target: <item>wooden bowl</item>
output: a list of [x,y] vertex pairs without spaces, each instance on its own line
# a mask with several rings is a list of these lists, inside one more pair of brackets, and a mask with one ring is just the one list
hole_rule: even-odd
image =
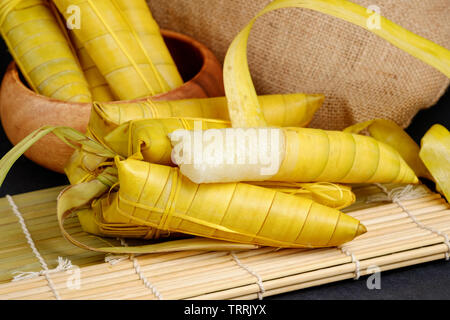
[[[68,126],[85,133],[89,119],[91,107],[91,103],[71,103],[52,99],[38,94],[29,89],[20,78],[15,62],[11,62],[4,76],[0,90],[0,114],[3,127],[10,141],[15,145],[32,132],[40,127],[48,125],[57,126]],[[170,100],[224,96],[222,72],[222,66],[211,51],[203,45],[190,37],[172,31],[162,30],[163,36],[185,82],[182,86],[169,92],[152,97],[155,100]],[[53,135],[48,135],[33,145],[25,154],[31,160],[44,167],[57,172],[64,173],[63,169],[74,150],[63,143]],[[130,101],[115,101],[119,104]],[[133,101],[147,100],[145,98]]]

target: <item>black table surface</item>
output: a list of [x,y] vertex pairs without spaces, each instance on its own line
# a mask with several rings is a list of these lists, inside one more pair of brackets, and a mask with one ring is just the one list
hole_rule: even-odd
[[[450,299],[450,262],[442,261],[438,261],[385,272],[381,273],[381,289],[368,289],[366,276],[357,281],[348,280],[288,293],[272,297],[269,299],[290,299],[294,300],[307,299]],[[22,156],[12,168],[0,189],[0,197],[22,193],[68,184],[66,177],[40,167]],[[431,108],[419,112],[407,130],[410,135],[418,142],[425,133],[433,124],[439,123],[450,129],[450,92],[447,92],[436,105]],[[1,59],[0,74],[3,74],[11,58],[1,41],[0,46]],[[0,157],[4,155],[12,146],[8,140],[2,128],[0,128]]]

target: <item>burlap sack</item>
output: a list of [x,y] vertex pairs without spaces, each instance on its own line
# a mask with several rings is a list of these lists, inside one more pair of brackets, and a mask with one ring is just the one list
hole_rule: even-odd
[[[340,129],[357,122],[379,117],[390,119],[405,127],[419,110],[433,105],[445,91],[450,81],[444,75],[367,31],[344,21],[309,10],[296,8],[279,10],[268,14],[257,21],[250,36],[248,58],[254,81],[258,94],[304,92],[326,94],[326,102],[313,121],[312,126],[329,129]],[[190,35],[209,46],[222,61],[232,39],[269,0],[149,0],[150,8],[162,28],[170,29]],[[366,8],[371,5],[379,6],[382,15],[413,32],[450,49],[450,0],[352,0]]]

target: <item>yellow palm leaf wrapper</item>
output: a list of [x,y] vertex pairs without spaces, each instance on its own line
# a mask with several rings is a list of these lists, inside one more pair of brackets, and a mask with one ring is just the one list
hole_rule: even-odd
[[174,89],[182,85],[183,81],[169,51],[166,46],[158,25],[154,19],[145,0],[113,0],[135,31],[144,49],[160,74],[166,82],[170,89]]
[[[136,120],[126,122],[97,140],[101,142],[117,154],[125,158],[133,155],[139,153],[138,157],[150,162],[167,165],[173,165],[171,158],[172,147],[168,134],[178,129],[183,128],[187,129],[194,128],[194,122],[198,121],[207,128],[225,128],[230,126],[230,123],[222,120],[206,119],[177,118],[154,119]],[[107,159],[78,149],[72,156],[65,168],[65,172],[71,184],[77,184],[81,182],[89,181],[95,177],[98,170]],[[89,133],[95,132],[93,126]]]
[[[92,209],[85,209],[77,212],[81,225],[86,232],[102,236],[151,239],[157,239],[171,237],[182,237],[181,233],[177,234],[166,230],[162,230],[144,225],[137,224],[133,221],[129,222],[110,208],[110,204],[106,201],[94,204]],[[337,209],[341,209],[350,205],[355,201],[355,195],[351,192],[351,188],[347,186],[326,184],[321,183],[299,184],[295,185],[285,183],[283,186],[277,185],[272,186],[260,185],[277,191],[303,198],[313,200],[318,203]]]
[[[229,140],[218,139],[217,151],[219,156],[208,165],[197,162],[192,157],[186,158],[190,163],[177,163],[183,173],[195,182],[200,183],[264,180],[309,182],[314,181],[353,183],[373,182],[408,183],[417,183],[417,178],[398,153],[391,147],[372,138],[342,132],[300,128],[287,128],[283,129],[272,129],[283,136],[282,140],[272,152],[281,156],[279,169],[271,178],[255,172],[256,176],[251,173],[262,168],[263,164],[243,164],[239,169],[241,175],[237,175],[237,161],[226,162],[234,152],[237,159],[239,148],[228,149],[224,152],[219,152],[227,142],[235,142],[235,147],[241,143],[248,148],[248,156],[252,155],[253,149],[258,154],[261,141],[245,141],[248,131],[254,132],[254,129],[232,129],[215,131],[225,137],[231,130],[237,133]],[[229,127],[229,123],[218,120],[179,118],[166,118],[131,121],[117,128],[103,138],[104,143],[117,154],[127,157],[139,153],[145,161],[162,164],[172,164],[172,151],[169,134],[181,129],[186,130],[195,130],[222,129]],[[199,149],[195,147],[196,138],[195,131],[186,132],[191,139],[179,141],[180,145],[173,138],[175,147],[183,154],[184,161],[186,154],[196,154],[209,152],[207,140],[212,137],[199,136],[204,147]],[[231,139],[237,136],[244,137],[243,141]],[[217,175],[226,177],[226,179],[216,179]],[[206,153],[202,159],[207,159]],[[234,170],[232,175],[228,170]],[[270,144],[274,141],[266,140]]]
[[281,247],[315,247],[334,246],[344,243],[365,232],[365,228],[357,220],[334,209],[317,204],[311,200],[256,186],[241,183],[196,185],[180,174],[176,168],[129,159],[124,161],[116,160],[120,188],[118,192],[104,197],[94,203],[93,210],[101,210],[104,220],[150,227],[158,230],[183,233],[234,242]]
[[77,149],[72,155],[65,167],[64,171],[71,185],[73,185],[88,181],[95,179],[97,175],[101,172],[102,164],[108,159],[95,154],[89,153],[82,149]]
[[[186,129],[192,129],[197,125],[205,129],[220,129],[229,127],[230,123],[223,120],[179,118],[165,118],[161,119],[148,119],[131,121],[122,125],[103,138],[104,145],[124,158],[132,157],[138,159],[157,164],[172,165],[171,156],[172,147],[168,135],[181,128]],[[317,202],[335,208],[343,208],[352,204],[356,198],[349,187],[328,183],[291,183],[262,182],[253,184],[271,188],[275,190],[315,200]],[[104,163],[108,159],[82,151],[77,151],[66,168],[66,172],[72,184],[93,180],[100,172],[98,168],[111,163]]]
[[14,59],[31,88],[38,93],[59,100],[77,102],[91,102],[91,96],[88,85],[73,53],[51,10],[47,1],[41,0],[3,0],[0,4],[0,31]]
[[420,158],[428,169],[435,181],[438,189],[446,197],[447,201],[450,201],[450,133],[446,128],[441,125],[434,125],[425,135],[422,139],[421,143]]
[[[81,208],[77,213],[83,228],[88,232],[101,235],[106,235],[136,237],[157,239],[169,235],[166,231],[144,226],[125,224],[115,221],[111,224],[99,222],[89,207],[100,209],[100,213],[107,219],[114,218],[114,211],[110,211],[110,214],[103,215],[101,206],[97,200],[92,200],[97,198],[101,201],[100,197],[116,180],[116,174],[112,168],[108,168],[95,180],[88,182],[79,184],[66,189],[59,195],[57,205],[58,219],[63,235],[71,242],[76,245],[85,249],[108,253],[150,253],[193,250],[223,250],[227,251],[232,250],[247,250],[257,248],[255,244],[244,244],[205,238],[185,239],[147,245],[130,247],[116,247],[94,248],[78,241],[68,234],[64,227],[64,220],[74,209]],[[106,230],[106,234],[98,233]]]
[[383,119],[376,119],[357,124],[347,128],[343,131],[356,133],[367,129],[370,135],[376,139],[390,145],[398,150],[401,155],[418,176],[432,180],[436,182],[437,189],[440,191],[449,199],[450,191],[450,135],[447,129],[440,125],[434,125],[426,134],[422,139],[422,144],[421,149],[414,141],[402,128],[392,121]]
[[358,133],[366,129],[372,137],[391,146],[398,151],[403,158],[414,171],[417,176],[432,179],[427,169],[419,157],[419,147],[411,137],[399,126],[393,121],[382,119],[375,119],[365,122],[356,124],[345,129],[344,132],[354,133]]
[[[170,101],[154,101],[150,99],[144,102],[114,104],[110,103],[94,103],[88,127],[88,135],[105,144],[104,138],[121,125],[133,120],[142,119],[177,117],[197,118],[228,119],[227,102],[225,96],[216,98],[192,99]],[[278,126],[306,126],[311,121],[316,110],[322,106],[324,96],[320,94],[300,94],[272,95],[260,96],[259,99],[265,115],[271,125]],[[68,163],[65,170],[71,184],[75,184],[86,181],[92,178],[92,174],[105,159],[92,154],[77,150]],[[180,126],[170,131],[166,130],[168,133],[184,127]],[[165,136],[163,140],[169,142],[168,147],[170,147],[170,142]],[[168,161],[161,164],[168,164]]]
[[196,124],[206,129],[221,129],[230,127],[230,123],[226,121],[220,120],[196,118],[177,118],[150,119],[131,121],[119,127],[103,138],[106,145],[112,150],[125,158],[132,156],[138,153],[145,161],[158,164],[169,165],[173,165],[171,158],[172,149],[171,142],[168,135],[173,132],[180,129],[193,130]]
[[[358,183],[418,183],[417,177],[397,151],[388,145],[369,137],[337,131],[305,128],[231,128],[218,130],[218,139],[211,130],[199,131],[178,130],[177,134],[171,134],[173,149],[172,159],[180,168],[181,172],[196,183],[213,183],[239,181],[264,181],[323,182]],[[205,147],[199,148],[200,143]],[[244,152],[241,148],[245,145]]]
[[[105,138],[109,135],[120,126],[136,119],[145,119],[175,117],[225,119],[229,119],[226,97],[217,98],[193,99],[170,101],[154,101],[150,100],[143,102],[117,104],[105,103],[94,103],[88,128],[88,135],[105,144]],[[323,104],[324,96],[319,94],[288,94],[284,95],[268,95],[258,97],[266,118],[272,126],[306,126],[312,119],[315,112]],[[106,159],[77,150],[68,163],[65,170],[71,184],[76,184],[91,179],[98,166]],[[171,150],[170,141],[164,136],[161,141],[168,141],[168,154]],[[171,130],[164,130],[168,133],[185,127],[180,126]],[[125,135],[121,140],[128,144],[128,139]],[[119,148],[123,151],[123,147],[114,147]],[[171,162],[163,162],[167,164]]]
[[[95,103],[92,110],[88,129],[97,140],[101,140],[102,138],[122,124],[132,120],[155,118],[184,117],[191,118],[201,118],[229,120],[227,101],[225,97],[218,97],[214,98],[190,99],[170,101],[154,101],[149,98],[146,102],[124,103],[119,104],[103,103]],[[324,96],[320,94],[307,94],[300,93],[296,94],[274,95],[265,95],[257,97],[260,103],[265,117],[270,125],[275,126],[290,126],[303,127],[308,125],[311,121],[315,113],[322,105],[324,100]]]
[[251,184],[260,186],[289,194],[295,195],[301,197],[305,197],[315,201],[316,202],[339,210],[347,207],[351,205],[356,201],[356,197],[350,186],[330,183],[304,183],[282,182],[276,182],[269,181],[265,182],[253,182]]
[[[171,157],[172,147],[169,135],[175,131],[180,129],[189,130],[199,129],[201,130],[229,128],[231,124],[227,121],[213,119],[182,117],[171,117],[169,118],[159,118],[155,119],[149,118],[141,120],[134,120],[126,122],[102,137],[103,138],[97,140],[101,141],[115,152],[121,156],[128,157],[138,152],[142,154],[144,160],[150,162],[169,165],[172,164]],[[95,130],[92,126],[90,132]]]
[[80,41],[76,37],[72,32],[71,36],[71,40],[73,43],[83,72],[88,83],[90,92],[91,92],[93,101],[112,101],[116,100],[113,93],[110,88],[106,80],[98,69],[93,60],[92,60]]
[[[67,9],[70,5],[79,7],[81,25],[79,29],[74,27],[73,31],[108,83],[115,96],[122,100],[140,98],[166,92],[171,89],[154,64],[126,15],[126,12],[122,12],[116,2],[111,0],[53,0],[60,12],[66,19],[71,18],[71,13]],[[158,41],[153,47],[154,51],[167,50],[164,45],[163,49]],[[155,33],[160,31],[156,29]]]

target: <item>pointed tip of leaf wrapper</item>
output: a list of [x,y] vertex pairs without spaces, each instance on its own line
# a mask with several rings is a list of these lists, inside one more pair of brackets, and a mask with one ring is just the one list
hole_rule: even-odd
[[317,109],[322,106],[323,103],[325,99],[325,95],[323,94],[315,94],[295,93],[290,93],[286,94],[281,94],[279,95],[285,99],[288,104],[306,100],[310,106],[315,107],[313,108]]
[[325,95],[323,94],[308,94],[307,97],[311,104],[312,105],[314,106],[316,112],[321,106],[322,106],[325,100]]
[[305,127],[309,125],[317,111],[321,108],[325,99],[325,95],[321,94],[311,94],[296,93],[292,94],[287,94],[283,95],[283,99],[285,100],[287,109],[284,113],[291,118],[291,124],[283,126],[296,126]]
[[367,232],[367,229],[361,222],[358,226],[355,237],[357,237]]
[[404,183],[411,184],[419,184],[420,182],[419,178],[418,177],[411,168],[410,175],[410,179],[406,179]]

